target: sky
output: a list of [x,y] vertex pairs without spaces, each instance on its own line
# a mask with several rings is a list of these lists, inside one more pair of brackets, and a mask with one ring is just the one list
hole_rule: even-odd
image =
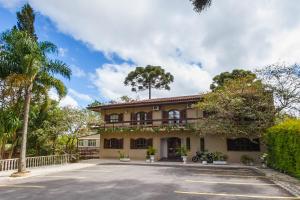
[[[63,80],[68,89],[68,95],[60,101],[62,106],[70,105],[83,108],[96,99],[104,103],[110,100],[115,100],[124,95],[139,99],[147,98],[147,92],[132,93],[130,88],[122,85],[126,75],[137,66],[158,65],[174,75],[174,81],[171,85],[171,91],[153,90],[153,97],[159,97],[189,95],[207,92],[213,77],[219,73],[237,68],[253,70],[271,64],[279,62],[295,63],[300,61],[300,5],[298,0],[290,0],[286,1],[278,0],[212,0],[212,6],[200,14],[195,12],[189,0],[62,0],[0,0],[0,32],[4,31],[16,24],[16,12],[28,1],[37,13],[35,27],[40,41],[46,40],[55,43],[59,49],[57,57],[69,65],[73,72],[71,80]],[[57,98],[55,91],[51,90],[50,94],[53,98]]]

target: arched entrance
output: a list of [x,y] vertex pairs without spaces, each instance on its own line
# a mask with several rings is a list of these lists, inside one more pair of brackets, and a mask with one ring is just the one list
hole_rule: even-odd
[[167,139],[167,146],[168,160],[176,160],[180,159],[180,155],[177,154],[178,149],[181,147],[181,139],[177,137],[172,137]]

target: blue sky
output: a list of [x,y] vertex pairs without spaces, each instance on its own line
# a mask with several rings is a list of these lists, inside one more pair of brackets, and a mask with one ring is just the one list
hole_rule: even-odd
[[[109,99],[104,97],[103,97],[97,88],[93,85],[88,77],[89,75],[94,73],[95,69],[105,63],[115,63],[117,64],[126,62],[116,55],[109,59],[105,57],[101,51],[96,51],[89,47],[89,45],[81,41],[75,39],[71,36],[58,31],[55,25],[48,17],[36,12],[35,28],[40,41],[50,41],[57,45],[59,53],[56,57],[69,65],[73,73],[71,80],[63,79],[64,83],[71,92],[72,98],[74,98],[80,107],[85,107],[89,103],[95,100],[106,101]],[[8,9],[0,5],[0,19],[6,19],[1,21],[0,31],[2,32],[7,30],[16,25],[16,12],[22,8],[18,7],[12,9]],[[84,95],[81,98],[80,95]]]
[[[202,93],[208,91],[213,77],[219,73],[237,68],[253,70],[276,62],[299,63],[300,47],[300,5],[298,0],[283,1],[279,0],[231,0],[213,1],[211,7],[201,14],[195,13],[189,0],[88,0],[53,0],[0,0],[0,32],[13,26],[16,22],[15,12],[27,1],[37,13],[36,20],[36,30],[40,40],[49,40],[56,44],[60,50],[59,58],[67,63],[73,70],[73,75],[71,81],[64,81],[69,91],[66,97],[61,101],[61,105],[68,105],[84,107],[93,100],[107,101],[111,99],[116,100],[124,94],[137,99],[147,98],[147,92],[132,93],[130,88],[123,85],[124,77],[137,66],[159,65],[175,76],[170,91],[153,90],[153,97],[160,97],[186,95]],[[55,97],[52,91],[51,96]]]

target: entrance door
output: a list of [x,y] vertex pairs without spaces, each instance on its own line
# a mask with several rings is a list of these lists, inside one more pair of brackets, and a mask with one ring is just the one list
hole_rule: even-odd
[[167,142],[168,148],[168,159],[173,160],[175,160],[180,159],[180,155],[177,155],[177,151],[181,146],[181,139],[176,137],[171,137],[173,138],[168,138]]

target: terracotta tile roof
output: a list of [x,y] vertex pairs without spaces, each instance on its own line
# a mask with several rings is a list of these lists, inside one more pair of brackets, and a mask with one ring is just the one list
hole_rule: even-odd
[[88,107],[88,109],[96,111],[97,110],[105,109],[120,108],[136,107],[141,106],[147,106],[158,105],[167,104],[186,103],[194,103],[200,101],[201,97],[201,95],[191,95],[187,96],[179,96],[175,97],[159,98],[152,99],[138,100],[130,102],[124,103],[119,103],[109,104],[98,106],[92,107]]

